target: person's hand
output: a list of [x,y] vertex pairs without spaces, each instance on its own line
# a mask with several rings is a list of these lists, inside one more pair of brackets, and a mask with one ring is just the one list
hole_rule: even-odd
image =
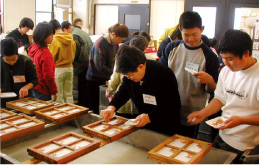
[[115,107],[111,106],[108,106],[107,109],[101,110],[100,115],[104,120],[105,118],[105,122],[108,122],[110,118],[111,119],[113,116],[115,111]]
[[187,118],[189,123],[192,124],[198,124],[202,122],[205,118],[205,117],[202,110],[201,111],[197,111],[193,112],[190,114],[189,114]]
[[149,123],[151,123],[150,119],[149,118],[148,114],[140,114],[142,115],[137,116],[135,120],[133,121],[134,123],[139,121],[139,123],[135,126],[138,127],[142,127]]
[[193,74],[199,83],[205,84],[210,82],[213,81],[214,81],[212,77],[212,76],[207,73],[203,71],[201,71]]
[[57,99],[57,94],[53,94],[55,95],[52,95],[52,100],[54,103]]
[[28,95],[28,90],[26,86],[22,87],[19,91],[19,98],[23,98]]
[[235,127],[241,124],[242,124],[242,122],[241,117],[237,116],[233,116],[231,117],[224,122],[224,126],[218,128],[221,129],[225,129]]

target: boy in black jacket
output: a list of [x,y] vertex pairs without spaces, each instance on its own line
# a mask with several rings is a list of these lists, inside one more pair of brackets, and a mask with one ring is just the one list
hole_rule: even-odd
[[120,108],[123,105],[131,98],[137,108],[139,112],[139,116],[137,116],[134,122],[138,122],[137,127],[144,127],[162,133],[169,135],[172,135],[178,132],[178,130],[180,123],[180,107],[181,107],[179,94],[178,89],[177,81],[174,74],[171,69],[164,65],[156,61],[146,60],[144,53],[138,49],[134,47],[130,46],[122,46],[116,56],[116,63],[117,67],[116,71],[125,75],[123,82],[107,109],[101,111],[100,116],[107,121],[113,116],[114,112]]

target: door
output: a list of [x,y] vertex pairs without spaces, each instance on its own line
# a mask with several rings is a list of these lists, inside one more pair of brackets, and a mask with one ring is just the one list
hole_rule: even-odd
[[149,4],[121,4],[119,5],[118,22],[125,24],[128,27],[129,31],[129,37],[125,40],[123,42],[130,40],[132,33],[138,31],[144,30],[148,32],[149,34],[149,14],[150,16]]

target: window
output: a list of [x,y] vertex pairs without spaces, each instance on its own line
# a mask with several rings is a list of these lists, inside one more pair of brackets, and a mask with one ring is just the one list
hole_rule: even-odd
[[46,21],[49,22],[53,17],[53,0],[36,0],[36,25],[40,22]]
[[212,38],[215,37],[215,30],[216,18],[216,14],[217,8],[215,7],[200,7],[194,6],[193,9],[193,11],[199,12],[197,13],[201,16],[202,20],[202,24],[205,28],[202,34],[206,35],[208,38]]

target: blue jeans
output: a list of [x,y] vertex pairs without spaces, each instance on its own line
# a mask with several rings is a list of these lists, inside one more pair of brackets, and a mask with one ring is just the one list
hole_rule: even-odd
[[46,95],[42,94],[36,90],[34,89],[32,89],[33,97],[37,99],[39,99],[45,101],[50,101],[51,99],[51,95]]

